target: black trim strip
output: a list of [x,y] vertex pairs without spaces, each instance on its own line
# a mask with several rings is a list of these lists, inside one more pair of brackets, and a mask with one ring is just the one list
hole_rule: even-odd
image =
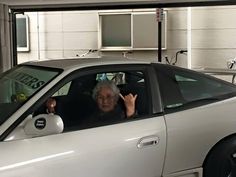
[[17,12],[36,11],[51,11],[72,10],[97,10],[116,9],[128,9],[133,8],[131,9],[146,8],[160,8],[175,7],[206,6],[210,6],[231,5],[236,5],[236,1],[234,0],[210,0],[206,1],[202,0],[195,0],[189,1],[179,0],[171,1],[169,0],[169,2],[157,1],[147,1],[133,2],[135,1],[127,2],[121,2],[95,3],[91,3],[61,4],[57,4],[31,5],[9,5],[9,8],[13,11]]

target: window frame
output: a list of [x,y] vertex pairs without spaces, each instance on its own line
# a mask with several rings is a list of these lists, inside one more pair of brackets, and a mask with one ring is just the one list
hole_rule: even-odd
[[[18,14],[16,16],[16,24],[17,22],[17,20],[20,19],[25,19],[25,24],[26,22],[25,27],[26,37],[25,42],[26,40],[26,46],[22,47],[19,46],[19,48],[17,45],[17,52],[29,52],[30,50],[29,34],[29,19],[28,15]],[[17,28],[17,24],[16,25],[16,38],[17,40],[17,36],[19,35],[18,31],[19,32]],[[18,45],[18,41],[17,44]]]
[[[107,72],[130,71],[142,71],[146,80],[146,85],[145,85],[149,99],[148,100],[149,113],[146,115],[138,117],[134,119],[128,119],[124,121],[120,122],[117,122],[113,124],[109,124],[109,125],[113,125],[118,123],[126,123],[132,121],[136,121],[144,119],[151,118],[156,116],[157,110],[159,110],[158,113],[163,114],[162,110],[161,112],[161,107],[158,108],[153,106],[157,105],[153,103],[155,99],[153,99],[154,92],[157,92],[153,88],[149,86],[153,83],[153,74],[152,67],[148,64],[108,64],[110,65],[93,66],[84,68],[80,68],[74,71],[73,71],[63,78],[50,89],[38,100],[26,111],[0,136],[0,141],[2,141],[21,123],[27,116],[35,111],[41,106],[44,104],[47,99],[53,95],[53,94],[67,83],[72,80],[79,77],[91,74],[99,73],[103,72]],[[72,130],[75,131],[81,131],[78,129],[76,130]],[[113,68],[115,69],[110,69]],[[156,98],[159,99],[161,98]]]
[[[99,25],[98,44],[98,48],[102,51],[121,51],[140,50],[158,50],[158,31],[156,31],[157,32],[152,34],[155,36],[156,33],[156,36],[157,36],[155,41],[154,42],[156,43],[156,47],[154,44],[152,47],[136,47],[134,46],[138,44],[134,44],[134,30],[135,32],[134,25],[134,21],[135,15],[144,15],[142,16],[153,14],[156,18],[156,10],[154,9],[152,9],[150,10],[137,11],[137,10],[132,11],[128,10],[110,11],[102,11],[98,13],[99,19]],[[103,46],[102,42],[103,38],[102,24],[102,17],[104,16],[108,16],[110,15],[130,15],[131,24],[131,29],[130,33],[131,45],[129,46]],[[164,19],[162,23],[162,28],[164,28],[164,30],[162,30],[162,36],[164,36],[164,41],[162,38],[162,50],[166,50],[167,48],[167,11],[164,11]],[[158,30],[158,22],[156,21],[157,30]]]

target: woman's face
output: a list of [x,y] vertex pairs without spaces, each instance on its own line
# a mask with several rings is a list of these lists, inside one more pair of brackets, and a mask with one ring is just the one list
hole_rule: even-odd
[[97,103],[100,110],[104,112],[108,112],[112,111],[117,103],[115,96],[115,95],[112,90],[108,87],[102,87],[99,91],[97,97]]

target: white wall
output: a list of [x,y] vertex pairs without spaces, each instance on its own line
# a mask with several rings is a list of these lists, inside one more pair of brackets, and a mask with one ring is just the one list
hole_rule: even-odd
[[[61,58],[74,57],[78,54],[84,53],[90,49],[98,49],[98,11],[72,11],[70,12],[40,12],[28,13],[30,20],[30,37],[31,49],[29,53],[19,53],[18,56],[19,62],[31,60],[41,60],[45,58]],[[192,43],[192,68],[201,67],[208,67],[225,68],[227,60],[236,56],[236,23],[232,20],[236,18],[236,6],[221,6],[217,7],[198,7],[192,8],[192,25],[191,35]],[[163,50],[163,58],[166,54],[169,58],[174,60],[176,52],[183,49],[187,49],[187,8],[172,8],[166,9],[168,12],[167,50]],[[127,54],[128,57],[149,60],[157,60],[157,51],[135,51],[130,54]],[[187,67],[187,54],[179,54],[177,65]],[[122,55],[122,52],[103,52],[98,54],[99,55]],[[37,29],[37,15],[39,20],[39,29]],[[40,54],[38,53],[38,49],[40,49]],[[96,53],[91,55],[97,55]]]
[[[68,12],[39,12],[25,13],[29,16],[30,28],[30,52],[18,52],[18,63],[33,60],[38,60],[60,58],[65,58],[76,57],[76,55],[80,55],[86,52],[90,49],[98,50],[99,23],[98,11],[72,11]],[[163,50],[163,56],[165,56],[167,52],[169,57],[174,57],[177,50],[186,49],[186,23],[184,18],[180,20],[181,24],[178,23],[178,18],[175,14],[179,14],[185,18],[186,9],[168,10],[168,24],[167,46],[168,50]],[[153,60],[157,61],[157,51],[134,51],[130,54],[127,54],[128,57],[138,59]],[[97,52],[89,55],[89,56],[104,55],[122,55],[122,52]],[[183,62],[183,66],[187,63]],[[182,56],[186,59],[186,56]]]
[[93,11],[79,12],[41,12],[25,13],[29,16],[30,26],[30,52],[18,53],[18,63],[31,60],[41,60],[46,59],[75,57],[77,53],[80,54],[85,52],[90,49],[97,49],[98,31],[98,13]]
[[[215,68],[226,68],[226,64],[228,60],[236,57],[236,23],[233,21],[236,17],[236,6],[220,6],[216,7],[196,7],[192,8],[191,21],[192,34],[191,39],[191,46],[192,68],[206,67]],[[168,10],[168,45],[166,53],[169,57],[174,57],[176,51],[185,47],[187,48],[187,9],[183,8],[172,8]],[[186,55],[179,55],[177,65],[185,67],[187,66],[187,59]]]
[[223,7],[200,8],[195,8],[192,12],[192,63],[194,67],[204,66],[209,67],[226,68],[226,62],[228,59],[236,57],[236,25],[234,21],[236,17],[236,6],[221,6]]
[[[167,29],[168,27],[167,40],[168,38],[167,45],[167,50],[163,52],[163,55],[167,55],[169,59],[175,60],[176,53],[177,51],[187,49],[187,9],[185,8],[174,8],[170,9],[167,9],[168,13],[168,22]],[[187,55],[185,54],[182,54],[178,55],[178,60],[176,64],[180,66],[187,67]]]

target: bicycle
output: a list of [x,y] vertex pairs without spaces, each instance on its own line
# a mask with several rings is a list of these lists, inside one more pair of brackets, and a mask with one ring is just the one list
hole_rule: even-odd
[[[177,65],[176,64],[178,60],[178,55],[181,54],[187,53],[187,50],[179,50],[181,51],[177,51],[175,55],[175,58],[172,58],[169,60],[168,56],[165,56],[165,60],[167,64],[173,65]],[[176,60],[172,62],[173,59],[174,59]]]
[[[236,69],[236,58],[235,58],[233,59],[232,59],[228,61],[227,62],[227,68],[232,70],[235,69]],[[236,75],[236,74],[233,74],[232,79],[232,83],[235,84],[236,84],[236,79],[235,81]]]
[[89,49],[88,51],[82,54],[76,54],[76,57],[82,58],[90,54],[91,53],[97,52],[97,50]]

